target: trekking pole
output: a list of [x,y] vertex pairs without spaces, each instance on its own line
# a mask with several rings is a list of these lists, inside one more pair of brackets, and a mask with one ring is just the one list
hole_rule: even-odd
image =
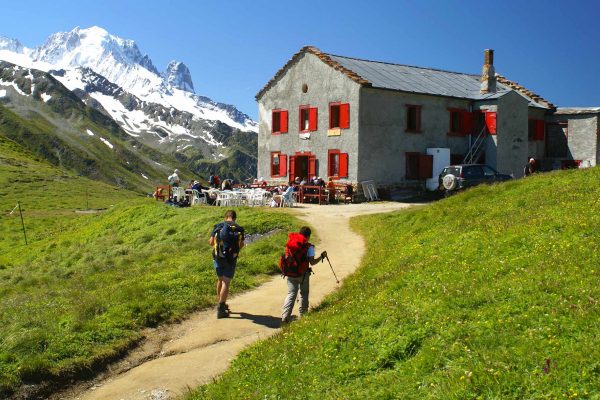
[[337,285],[338,284],[340,283],[336,275],[334,270],[333,269],[332,265],[328,256],[326,256],[326,258],[329,264],[334,276],[336,280]]

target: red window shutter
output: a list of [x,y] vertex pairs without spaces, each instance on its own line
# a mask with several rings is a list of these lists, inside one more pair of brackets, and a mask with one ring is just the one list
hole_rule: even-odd
[[461,113],[462,121],[461,127],[462,129],[462,133],[466,135],[472,134],[473,128],[473,113],[471,113],[467,111]]
[[283,154],[280,154],[279,157],[279,176],[281,177],[285,177],[287,172],[287,155]]
[[542,120],[536,120],[534,140],[538,140],[543,141],[545,136],[545,122]]
[[344,129],[348,129],[349,127],[350,122],[349,107],[349,103],[343,103],[341,104],[340,105],[340,128]]
[[313,131],[317,130],[317,108],[310,108],[309,111],[309,131]]
[[485,115],[485,119],[486,125],[490,134],[495,135],[496,133],[496,128],[497,116],[496,112],[486,112]]
[[348,153],[340,153],[339,163],[339,177],[342,178],[347,178],[348,176],[348,163],[349,159],[348,157]]
[[280,132],[283,133],[287,133],[288,131],[288,111],[286,110],[284,110],[280,112]]
[[312,155],[310,156],[309,157],[309,164],[308,169],[309,179],[316,175],[316,156]]
[[425,179],[432,178],[433,170],[433,155],[419,154],[419,169],[418,171],[419,175],[419,179],[423,180]]
[[290,181],[294,179],[295,177],[295,156],[290,156],[289,167],[289,177]]

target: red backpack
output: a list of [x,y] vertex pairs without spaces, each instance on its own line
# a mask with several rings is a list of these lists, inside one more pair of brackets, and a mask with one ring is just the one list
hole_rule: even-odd
[[309,247],[313,245],[308,242],[307,238],[299,233],[294,232],[289,234],[288,241],[285,248],[285,253],[280,258],[279,265],[282,275],[292,277],[298,277],[303,276],[310,266],[307,255]]

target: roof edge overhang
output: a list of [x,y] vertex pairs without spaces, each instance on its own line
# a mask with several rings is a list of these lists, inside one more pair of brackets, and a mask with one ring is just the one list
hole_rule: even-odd
[[555,110],[554,115],[589,115],[600,114],[600,107],[559,107]]
[[267,83],[256,95],[255,98],[258,102],[270,87],[272,87],[279,78],[284,75],[287,70],[299,57],[305,53],[313,54],[326,64],[344,74],[349,78],[362,86],[371,86],[371,82],[365,79],[356,73],[344,67],[336,61],[332,60],[330,56],[313,46],[304,46],[295,54],[291,58]]
[[501,75],[496,73],[496,81],[524,95],[529,98],[534,102],[539,104],[544,107],[552,111],[556,110],[556,106],[541,96],[527,89],[521,85],[508,79]]

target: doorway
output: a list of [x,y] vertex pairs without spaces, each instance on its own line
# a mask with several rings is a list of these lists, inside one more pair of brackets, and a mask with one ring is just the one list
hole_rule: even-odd
[[295,175],[294,177],[290,176],[291,179],[294,179],[296,177],[300,177],[300,179],[306,178],[308,179],[312,178],[309,175],[309,156],[296,156],[295,159],[294,171]]

